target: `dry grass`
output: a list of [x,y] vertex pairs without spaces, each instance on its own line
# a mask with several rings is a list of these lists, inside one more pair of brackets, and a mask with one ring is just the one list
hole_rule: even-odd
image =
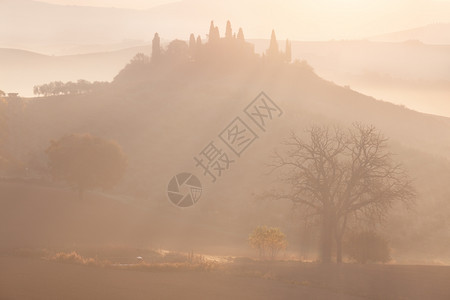
[[165,253],[160,262],[146,263],[148,262],[141,262],[130,264],[113,263],[107,260],[102,260],[90,257],[85,257],[74,251],[69,252],[58,252],[52,255],[45,257],[46,260],[61,263],[75,264],[89,266],[102,267],[106,267],[118,269],[136,270],[143,271],[153,271],[157,272],[162,271],[199,271],[206,272],[218,270],[220,266],[220,263],[207,259],[201,255],[195,255],[192,253],[185,254],[174,252]]
[[86,258],[80,255],[75,251],[71,251],[73,252],[59,252],[46,258],[48,259],[48,260],[60,263],[64,263],[75,264],[90,266],[104,267],[110,265],[110,262],[109,262],[105,260],[102,261],[97,259],[91,258]]
[[203,262],[196,262],[198,263],[190,262],[163,263],[145,263],[126,265],[113,265],[114,268],[120,269],[124,269],[144,271],[164,272],[167,271],[194,271],[207,272],[219,270],[221,265],[215,262],[207,261]]

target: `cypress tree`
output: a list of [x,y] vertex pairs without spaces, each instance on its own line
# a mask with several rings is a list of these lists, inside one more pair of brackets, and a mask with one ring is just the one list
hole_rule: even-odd
[[242,28],[239,28],[238,34],[237,35],[237,39],[240,41],[245,41],[245,40]]
[[160,38],[158,33],[155,33],[154,37],[152,41],[152,61],[155,61],[159,59],[161,55],[161,49],[160,42]]
[[197,60],[201,54],[200,55],[202,46],[202,40],[200,35],[199,34],[196,40],[195,51],[194,55]]
[[276,38],[275,32],[276,31],[272,30],[271,39],[269,48],[267,52],[267,56],[271,58],[273,58],[277,57],[279,53],[278,44]]
[[214,40],[216,41],[220,40],[220,36],[219,29],[217,26],[214,28]]
[[232,39],[232,30],[231,23],[228,19],[226,26],[225,38],[228,39]]
[[194,34],[192,34],[190,35],[189,44],[189,52],[192,58],[193,55],[194,56],[196,48],[196,40]]
[[290,63],[292,59],[292,54],[291,43],[287,38],[286,43],[285,58],[288,63]]
[[215,22],[211,21],[210,26],[208,38],[208,42],[212,42],[214,40],[215,34],[215,28],[214,23]]

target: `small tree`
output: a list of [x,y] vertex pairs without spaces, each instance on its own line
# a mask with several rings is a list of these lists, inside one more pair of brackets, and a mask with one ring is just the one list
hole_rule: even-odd
[[357,262],[363,264],[369,262],[388,262],[390,259],[390,249],[386,240],[374,232],[372,231],[364,231],[358,233],[352,234],[347,241],[345,249],[348,256],[353,259]]
[[[143,53],[138,53],[131,59],[130,64],[146,64],[150,62],[150,57],[149,57]],[[80,82],[79,80],[78,83]]]
[[258,226],[250,235],[248,240],[251,247],[258,250],[260,258],[267,258],[274,260],[280,250],[283,250],[287,248],[287,242],[286,237],[284,233],[282,233],[280,229],[276,227]]
[[82,199],[85,189],[101,188],[105,189],[113,187],[120,180],[124,173],[126,168],[126,158],[121,148],[117,143],[87,134],[72,134],[63,137],[56,141],[52,141],[46,152],[49,158],[49,166],[53,176],[58,179],[64,180],[75,187],[79,193],[79,198]]

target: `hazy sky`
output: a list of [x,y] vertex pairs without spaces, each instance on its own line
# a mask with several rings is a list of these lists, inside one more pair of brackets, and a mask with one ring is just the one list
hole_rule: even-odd
[[[182,7],[195,7],[196,11],[204,16],[209,16],[222,23],[229,18],[250,31],[251,37],[260,37],[259,27],[266,37],[268,29],[274,28],[288,37],[303,39],[343,39],[364,38],[368,36],[413,28],[439,22],[450,22],[450,0],[286,0],[282,1],[268,0],[215,1],[197,0],[182,0],[178,1],[166,0],[44,0],[47,2],[59,4],[114,7],[136,9],[148,9],[163,4],[173,2],[182,2]],[[179,26],[185,27],[186,23]],[[252,25],[257,27],[252,29]]]
[[[155,6],[161,4],[171,2],[178,2],[182,0],[41,0],[41,2],[45,2],[58,4],[77,5],[95,6],[114,7],[137,9],[147,9]],[[408,3],[421,2],[425,5],[433,1],[428,0],[426,1],[422,1],[410,0],[406,1],[390,0],[392,1],[380,0],[377,1],[373,0],[329,0],[325,1],[318,1],[321,2],[326,2],[330,5],[343,6],[343,7],[372,6],[373,4],[382,3],[386,4],[398,2]],[[278,1],[263,1],[259,1],[264,5],[271,3],[281,3]],[[450,2],[450,0],[436,0],[436,2]],[[315,0],[311,0],[310,2],[315,2]],[[301,1],[297,1],[298,3],[303,2]]]
[[157,5],[172,2],[177,2],[177,0],[43,0],[40,2],[45,2],[57,4],[74,5],[92,6],[109,7],[127,8],[134,9],[146,9],[151,8]]

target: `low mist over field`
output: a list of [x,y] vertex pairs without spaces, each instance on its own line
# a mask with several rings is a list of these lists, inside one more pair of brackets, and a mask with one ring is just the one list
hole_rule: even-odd
[[0,265],[0,299],[212,299],[449,299],[450,289],[446,283],[450,272],[450,205],[450,104],[449,1],[401,2],[309,1],[220,3],[188,0],[180,1],[6,1],[0,2],[4,25],[0,31]]

